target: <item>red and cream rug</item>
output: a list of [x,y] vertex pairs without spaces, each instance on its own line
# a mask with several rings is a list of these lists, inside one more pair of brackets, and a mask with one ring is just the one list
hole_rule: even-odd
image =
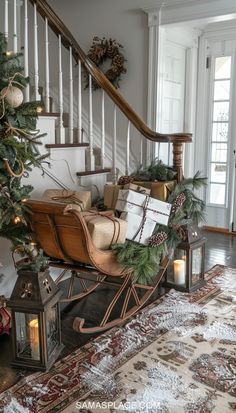
[[123,326],[109,331],[56,363],[49,373],[35,373],[24,378],[11,388],[0,395],[0,413],[54,413],[58,412],[69,413],[116,413],[124,411],[139,413],[211,413],[223,413],[236,411],[236,270],[218,265],[206,274],[208,282],[205,287],[192,294],[180,293],[172,290],[160,300],[143,309],[137,316]]

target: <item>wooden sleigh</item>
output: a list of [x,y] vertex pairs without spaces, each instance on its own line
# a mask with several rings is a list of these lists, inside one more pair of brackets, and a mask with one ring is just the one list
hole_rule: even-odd
[[[63,280],[67,271],[71,272],[67,294],[61,301],[67,303],[80,300],[96,290],[101,284],[113,286],[115,290],[114,296],[109,303],[101,321],[98,326],[90,327],[86,326],[83,318],[76,317],[73,324],[74,330],[85,333],[94,333],[106,330],[123,322],[132,316],[140,309],[144,306],[156,290],[163,277],[169,261],[166,259],[162,262],[158,272],[152,285],[145,285],[134,283],[130,272],[124,270],[117,262],[114,252],[110,250],[106,251],[100,250],[96,248],[92,241],[84,219],[78,211],[72,209],[65,214],[65,205],[59,203],[43,201],[30,200],[26,202],[32,208],[31,223],[37,241],[44,252],[50,259],[50,266],[61,268],[62,270],[56,281],[57,284]],[[112,313],[118,302],[119,308],[119,316],[113,320],[111,317]],[[75,290],[75,282],[78,278],[82,291],[78,293]]]

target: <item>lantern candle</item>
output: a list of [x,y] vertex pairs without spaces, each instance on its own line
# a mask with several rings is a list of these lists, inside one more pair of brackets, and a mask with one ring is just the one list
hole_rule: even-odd
[[184,260],[178,259],[180,260],[175,260],[173,264],[174,264],[174,280],[175,284],[180,285],[185,283],[186,268],[186,264],[185,260]]
[[30,342],[31,354],[33,359],[39,360],[39,328],[38,319],[34,319],[29,322],[29,332]]

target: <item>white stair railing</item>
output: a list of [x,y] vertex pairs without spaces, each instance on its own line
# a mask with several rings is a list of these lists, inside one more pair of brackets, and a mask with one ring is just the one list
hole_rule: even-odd
[[117,153],[117,109],[116,105],[114,105],[113,122],[114,127],[113,140],[112,163],[112,177],[114,185],[116,183],[117,173],[117,157],[116,159]]
[[45,108],[46,112],[49,112],[50,110],[50,72],[49,53],[49,43],[48,24],[48,20],[49,19],[45,18]]
[[104,169],[105,165],[105,94],[104,90],[102,90],[102,94],[101,111],[101,148],[101,168]]
[[[28,0],[24,0],[24,73],[27,78],[29,75],[29,47],[28,28],[29,24],[28,15]],[[25,96],[25,101],[28,102],[29,102],[30,98],[30,88],[29,83],[24,90]]]
[[127,130],[126,145],[126,157],[125,174],[128,175],[129,175],[130,165],[130,129],[131,125],[129,119],[128,122]]
[[[87,170],[94,170],[94,146],[95,140],[100,150],[100,168],[105,169],[107,165],[108,153],[111,158],[110,163],[113,181],[116,182],[118,165],[122,172],[129,175],[134,158],[131,143],[131,123],[135,128],[132,132],[132,141],[138,157],[137,163],[143,163],[144,157],[143,149],[144,145],[144,136],[149,139],[166,142],[174,140],[174,151],[175,157],[174,162],[178,171],[178,177],[181,177],[181,166],[177,156],[182,149],[182,142],[191,141],[190,137],[184,134],[179,141],[172,137],[161,135],[149,129],[122,97],[121,95],[116,93],[107,80],[91,63],[81,49],[72,35],[45,0],[4,0],[4,32],[7,39],[13,39],[13,50],[16,52],[21,42],[19,35],[20,28],[19,19],[19,5],[24,4],[24,44],[24,57],[25,75],[27,76],[33,72],[34,98],[40,100],[41,89],[44,85],[45,111],[49,112],[52,97],[57,104],[55,111],[59,111],[58,124],[58,136],[57,143],[63,144],[67,142],[72,144],[76,140],[82,144],[84,131],[88,139],[88,155]],[[84,91],[82,77],[84,69],[88,71],[88,91]],[[51,50],[53,51],[58,46],[58,63],[51,59]],[[29,21],[28,4],[33,4],[33,14],[32,21]],[[9,24],[9,5],[13,8],[13,23]],[[97,83],[102,89],[97,91],[93,97],[93,82]],[[43,44],[38,41],[42,22],[43,24]],[[26,87],[25,96],[27,102],[30,98],[30,89]],[[29,38],[29,33],[33,26],[33,39]],[[68,50],[69,52],[69,66],[63,63],[66,58],[68,62]],[[64,118],[68,111],[68,123],[64,123]],[[58,73],[58,82],[55,86],[54,79]],[[68,129],[68,134],[65,138],[65,124]],[[77,136],[75,139],[75,133],[74,125],[77,129]],[[114,108],[110,103],[111,98],[114,103]],[[54,73],[53,78],[50,78],[50,73]],[[57,34],[53,39],[51,33]],[[119,113],[119,126],[117,123]],[[11,27],[12,33],[8,34]],[[33,61],[32,68],[29,64]],[[140,149],[136,150],[138,144]],[[117,160],[117,149],[119,156]],[[110,99],[106,99],[107,95]]]
[[35,100],[40,100],[39,89],[39,65],[38,46],[38,32],[37,13],[37,7],[35,3],[34,5],[34,80],[35,96]]
[[72,143],[73,143],[73,138],[74,124],[73,120],[74,112],[74,106],[73,87],[73,61],[72,48],[70,45],[69,52],[69,142]]
[[65,142],[65,134],[63,120],[63,79],[62,60],[62,46],[61,35],[59,35],[58,38],[58,54],[59,62],[58,60],[59,66],[59,99],[58,103],[59,109],[59,143],[64,144]]
[[4,12],[4,31],[6,39],[7,40],[8,40],[9,34],[9,2],[10,1],[6,0],[5,1],[4,7],[5,5]]
[[13,3],[13,49],[14,53],[17,53],[18,49],[18,40],[17,23],[17,5],[16,0],[14,0]]
[[94,164],[93,145],[93,90],[92,77],[89,73],[89,86],[88,90],[89,96],[89,138],[89,168],[91,171],[93,170],[95,166]]
[[78,107],[77,114],[77,121],[78,139],[78,143],[82,143],[82,85],[81,66],[81,60],[79,60],[78,63],[78,104],[77,109]]
[[[83,111],[86,112],[82,105],[87,100],[85,94],[87,93],[84,89],[82,76],[83,72],[81,60],[74,61],[72,46],[68,46],[69,54],[69,71],[64,73],[63,62],[64,54],[68,53],[63,46],[63,39],[62,35],[58,35],[58,66],[54,61],[50,61],[51,48],[55,46],[53,39],[49,43],[50,27],[50,23],[46,16],[43,21],[39,18],[38,4],[34,3],[33,8],[32,21],[30,21],[29,4],[29,0],[23,0],[23,9],[24,37],[23,41],[24,49],[24,75],[28,76],[33,73],[34,96],[30,96],[30,88],[28,85],[25,90],[25,102],[31,99],[40,100],[39,87],[44,87],[44,96],[45,112],[50,113],[50,100],[53,96],[57,102],[59,115],[58,124],[58,136],[57,143],[61,144],[74,142],[74,119],[76,119],[77,135],[77,142],[82,144],[83,134]],[[94,145],[94,112],[96,115],[96,131],[99,127],[100,138],[96,139],[96,143],[99,147],[100,151],[100,161],[99,168],[103,169],[111,165],[113,181],[116,182],[117,175],[117,105],[114,106],[113,115],[113,122],[106,122],[106,116],[109,116],[109,109],[108,105],[111,101],[107,100],[103,89],[96,91],[96,99],[93,99],[93,80],[90,74],[88,75],[88,128],[85,132],[89,140],[87,170],[95,170]],[[19,47],[20,41],[18,34],[17,0],[4,0],[4,32],[7,39],[9,36],[9,27],[12,27],[13,51],[17,52]],[[128,121],[126,143],[125,147],[126,151],[125,157],[122,157],[119,151],[119,169],[124,173],[129,173],[130,167],[130,121]],[[58,82],[57,91],[50,83],[50,70],[58,69]],[[67,138],[65,137],[64,114],[68,109],[68,134]],[[13,3],[13,26],[9,26],[9,4]],[[31,39],[29,39],[29,26],[33,27],[33,42],[32,53],[30,48],[31,44]],[[39,44],[39,30],[44,32],[43,44]],[[68,99],[65,94],[64,83],[68,78]],[[39,55],[45,58],[45,64],[39,65]],[[107,154],[109,148],[112,157],[111,164]],[[77,90],[76,105],[74,103],[74,90]],[[31,69],[29,65],[31,61],[34,63]],[[106,140],[108,136],[110,140],[110,144]]]

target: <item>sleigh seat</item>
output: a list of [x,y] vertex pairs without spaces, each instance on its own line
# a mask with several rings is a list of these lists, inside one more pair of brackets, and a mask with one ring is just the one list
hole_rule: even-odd
[[[62,282],[67,272],[71,272],[67,294],[60,300],[63,302],[71,302],[81,300],[89,294],[96,290],[101,284],[115,286],[115,291],[114,295],[106,309],[102,319],[98,326],[88,327],[84,319],[79,317],[74,318],[73,327],[76,331],[87,333],[96,333],[115,326],[122,323],[133,315],[144,306],[156,290],[160,282],[164,275],[168,262],[167,258],[163,261],[152,285],[144,285],[133,282],[131,272],[125,269],[117,262],[115,254],[111,249],[106,251],[97,249],[93,243],[83,216],[74,208],[65,213],[65,205],[60,203],[38,200],[30,200],[26,202],[30,207],[32,211],[30,217],[31,225],[38,243],[45,253],[50,259],[50,266],[61,268],[62,270],[56,281],[57,285]],[[114,308],[117,304],[119,299],[119,317],[112,320],[111,315]],[[75,282],[78,278],[82,290],[79,294],[75,292]]]

